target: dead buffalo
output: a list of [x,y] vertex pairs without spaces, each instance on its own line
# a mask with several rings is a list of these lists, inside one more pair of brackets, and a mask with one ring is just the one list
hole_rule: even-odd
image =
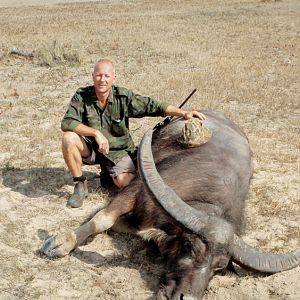
[[215,271],[226,268],[231,260],[249,268],[266,273],[273,273],[294,268],[300,264],[300,249],[286,254],[273,254],[262,252],[244,243],[240,238],[244,225],[244,205],[252,173],[251,156],[248,139],[240,128],[221,113],[212,111],[203,111],[209,117],[204,123],[212,133],[211,139],[199,147],[184,148],[178,143],[185,121],[179,117],[163,128],[154,132],[152,141],[152,130],[147,131],[140,144],[138,158],[140,177],[116,196],[109,205],[96,214],[91,220],[72,231],[49,238],[42,247],[42,251],[51,258],[64,256],[86,240],[88,236],[96,234],[122,223],[129,225],[130,230],[144,239],[155,243],[166,262],[166,270],[161,279],[161,288],[158,293],[158,299],[201,299],[210,279]]

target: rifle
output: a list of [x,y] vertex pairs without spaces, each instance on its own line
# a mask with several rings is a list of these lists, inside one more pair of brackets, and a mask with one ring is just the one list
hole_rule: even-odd
[[[173,118],[173,116],[169,116],[167,117],[162,121],[158,123],[154,126],[153,131],[154,131],[158,130],[162,128],[168,124],[170,123]],[[188,96],[180,105],[179,108],[182,108],[186,103],[193,95],[197,90],[198,89],[194,89]]]

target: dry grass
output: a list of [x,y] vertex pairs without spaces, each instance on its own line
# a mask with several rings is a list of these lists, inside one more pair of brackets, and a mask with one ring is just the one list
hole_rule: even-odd
[[[178,105],[195,88],[199,89],[186,107],[222,110],[244,128],[252,146],[255,169],[247,206],[248,227],[246,240],[267,250],[286,251],[299,246],[299,176],[300,168],[299,141],[300,109],[299,105],[300,79],[300,4],[298,0],[282,1],[237,0],[209,1],[165,1],[151,0],[139,1],[105,0],[96,2],[0,8],[0,123],[2,142],[0,146],[0,275],[0,299],[126,299],[150,299],[157,288],[159,265],[149,260],[142,243],[136,238],[117,235],[99,235],[72,255],[58,261],[48,261],[36,252],[42,241],[50,234],[76,226],[108,200],[110,195],[98,189],[97,167],[86,169],[90,182],[91,194],[84,208],[75,211],[65,208],[66,199],[73,186],[60,153],[60,122],[70,98],[78,87],[91,84],[91,72],[94,62],[105,56],[116,62],[118,83],[141,93]],[[300,280],[299,269],[266,278],[241,277],[237,279],[216,278],[204,299],[300,299],[295,283]],[[145,129],[155,124],[158,119],[133,120],[131,126],[136,142],[140,139]],[[34,58],[9,54],[13,48],[32,54]]]

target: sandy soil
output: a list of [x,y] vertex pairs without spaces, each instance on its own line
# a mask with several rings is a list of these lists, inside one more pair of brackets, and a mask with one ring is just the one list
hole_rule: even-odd
[[42,6],[40,5],[50,6],[56,4],[78,3],[81,2],[101,2],[98,0],[91,0],[87,1],[77,0],[0,0],[0,7],[11,7],[30,6],[38,6],[36,5]]
[[[93,237],[62,260],[49,260],[40,254],[39,249],[44,240],[51,235],[77,226],[109,201],[114,193],[99,188],[98,167],[84,167],[89,180],[90,195],[82,208],[70,210],[65,205],[72,190],[72,181],[64,164],[60,149],[60,121],[70,98],[77,88],[91,83],[90,73],[94,62],[101,57],[108,57],[116,61],[118,82],[144,94],[179,105],[182,99],[195,87],[199,90],[187,107],[216,109],[223,111],[244,128],[252,148],[255,171],[247,201],[246,216],[248,224],[244,239],[251,244],[267,251],[280,252],[290,251],[300,246],[300,229],[299,187],[300,179],[299,136],[300,114],[299,100],[300,90],[300,1],[124,1],[120,0],[73,3],[69,1],[2,1],[0,3],[0,126],[1,130],[0,165],[0,299],[154,299],[162,266],[149,253],[145,244],[136,237],[109,232]],[[300,267],[268,277],[238,269],[238,275],[226,273],[214,276],[205,295],[204,300],[219,299],[299,299]],[[132,132],[137,143],[147,127],[155,125],[159,119],[132,120]],[[20,54],[13,54],[11,49],[17,49]]]

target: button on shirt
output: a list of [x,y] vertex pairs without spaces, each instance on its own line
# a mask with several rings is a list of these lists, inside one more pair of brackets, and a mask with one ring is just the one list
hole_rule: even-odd
[[61,124],[62,131],[72,131],[81,123],[98,130],[109,140],[110,152],[104,155],[113,162],[116,163],[129,153],[133,153],[135,149],[134,143],[129,131],[129,118],[140,118],[146,116],[165,116],[165,112],[168,105],[167,103],[157,101],[149,97],[144,97],[134,93],[130,90],[119,86],[112,86],[105,108],[100,107],[95,91],[94,86],[88,86],[77,90],[70,102]]

